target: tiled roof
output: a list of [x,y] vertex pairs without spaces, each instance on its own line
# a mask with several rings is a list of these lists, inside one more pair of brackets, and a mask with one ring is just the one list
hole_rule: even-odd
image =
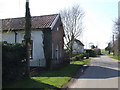
[[[51,15],[37,16],[31,17],[31,21],[32,27],[31,26],[32,29],[45,28],[50,28],[50,27],[54,21],[58,14],[55,14]],[[25,27],[25,17],[21,17],[23,18],[18,18],[4,19],[2,21],[2,29],[5,30],[18,30],[22,29],[22,31]]]
[[83,46],[85,45],[79,40],[77,39],[73,40],[75,41],[79,44]]

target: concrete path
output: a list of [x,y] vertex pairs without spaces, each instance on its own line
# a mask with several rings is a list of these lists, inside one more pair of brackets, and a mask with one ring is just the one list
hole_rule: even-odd
[[90,63],[90,66],[86,69],[83,75],[76,79],[74,83],[69,86],[68,88],[118,88],[118,70],[119,72],[118,67],[118,61],[110,58],[107,56],[99,56],[101,57],[93,58],[92,59]]

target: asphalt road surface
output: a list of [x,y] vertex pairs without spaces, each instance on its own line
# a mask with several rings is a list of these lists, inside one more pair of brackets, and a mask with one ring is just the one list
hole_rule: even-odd
[[118,65],[118,61],[110,58],[111,57],[105,56],[99,56],[101,57],[96,57],[91,59],[90,65],[85,71],[83,75],[77,78],[76,78],[75,82],[68,87],[69,88],[118,88],[118,71],[119,73]]

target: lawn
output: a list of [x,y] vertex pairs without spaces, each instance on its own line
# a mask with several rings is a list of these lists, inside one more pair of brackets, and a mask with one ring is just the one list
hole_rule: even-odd
[[7,88],[60,88],[64,85],[68,83],[70,79],[74,76],[76,72],[80,67],[81,64],[85,64],[85,63],[89,62],[89,59],[83,59],[85,60],[78,61],[74,61],[70,62],[70,64],[63,68],[58,70],[51,71],[47,71],[43,73],[36,77],[32,77],[29,79],[24,80],[12,83],[4,87]]

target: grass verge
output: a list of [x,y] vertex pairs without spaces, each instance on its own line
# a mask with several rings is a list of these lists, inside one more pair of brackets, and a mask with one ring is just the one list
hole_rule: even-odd
[[113,54],[108,54],[108,51],[102,50],[102,53],[107,55],[114,59],[119,60],[120,60],[120,56],[113,56]]
[[114,59],[120,60],[120,57],[118,56],[110,56]]
[[70,79],[74,76],[76,72],[80,67],[81,64],[84,64],[89,62],[89,59],[83,59],[85,60],[78,61],[74,61],[70,62],[70,64],[63,68],[58,70],[52,71],[47,71],[43,73],[36,77],[32,77],[29,79],[24,80],[15,82],[10,84],[4,87],[7,88],[61,88],[63,85],[68,83]]

